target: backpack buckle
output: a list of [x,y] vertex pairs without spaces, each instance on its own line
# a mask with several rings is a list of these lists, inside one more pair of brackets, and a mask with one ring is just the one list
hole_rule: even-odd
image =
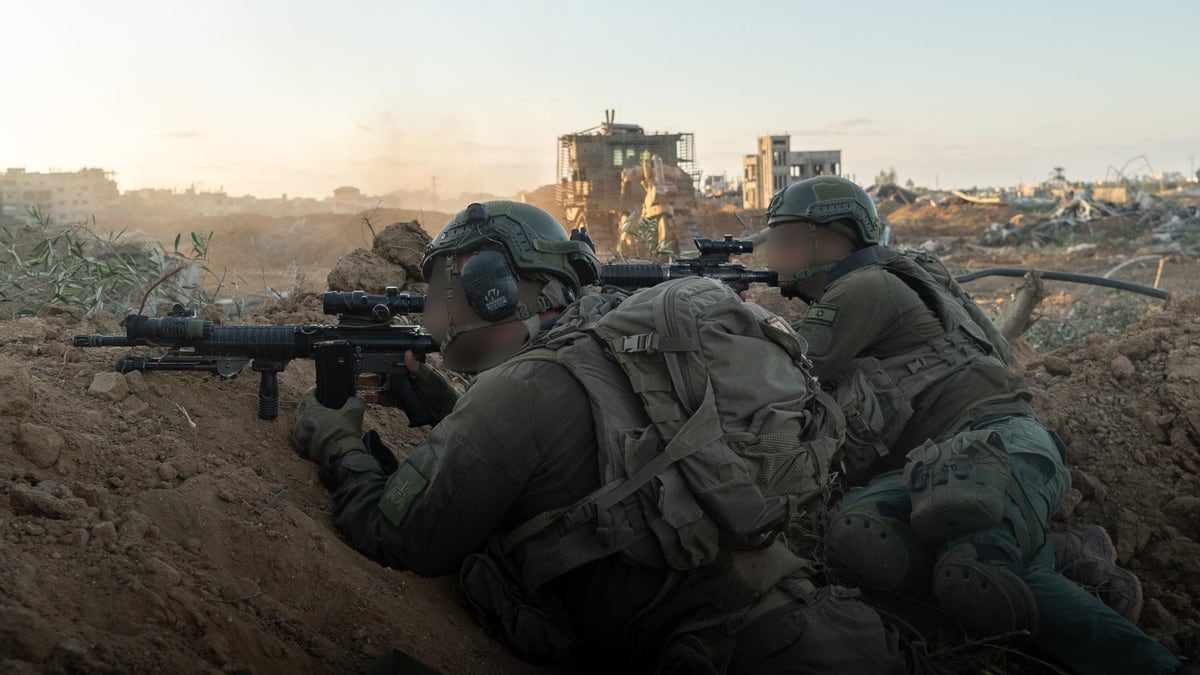
[[623,353],[638,352],[646,352],[651,353],[657,350],[659,342],[659,335],[655,333],[641,334],[622,337],[621,346],[618,351]]
[[572,510],[566,513],[562,521],[566,528],[567,533],[595,519],[598,510],[595,502],[587,502]]

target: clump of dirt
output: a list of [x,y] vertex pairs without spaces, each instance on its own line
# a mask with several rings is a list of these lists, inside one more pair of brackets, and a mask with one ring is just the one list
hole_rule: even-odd
[[[314,466],[293,454],[288,441],[294,404],[315,380],[310,362],[294,362],[278,377],[283,409],[274,422],[256,419],[257,376],[249,371],[230,381],[191,372],[114,373],[114,360],[126,350],[73,348],[72,333],[119,331],[113,316],[82,319],[78,314],[61,313],[0,323],[0,598],[0,672],[354,672],[390,648],[399,648],[446,672],[528,672],[532,669],[485,636],[455,600],[451,579],[430,580],[376,565],[341,541],[330,520],[330,495],[316,482]],[[371,405],[366,426],[380,429],[401,455],[418,443],[425,433],[408,429],[403,412]],[[256,322],[285,323],[323,320],[313,295],[272,304]]]
[[421,264],[425,248],[432,239],[417,220],[405,223],[394,223],[383,230],[375,237],[372,249],[357,249],[343,256],[333,267],[328,276],[328,288],[338,290],[362,290],[375,294],[383,293],[387,286],[403,287],[407,285],[415,292],[424,292]]
[[1119,335],[1093,334],[1080,343],[1065,346],[1029,364],[1026,371],[1034,396],[1034,407],[1045,424],[1059,432],[1068,446],[1068,464],[1072,467],[1073,487],[1057,517],[1067,523],[1100,523],[1113,535],[1120,563],[1139,574],[1147,598],[1140,625],[1173,649],[1195,658],[1200,655],[1200,388],[1200,295],[1174,295],[1160,312],[1154,312]]

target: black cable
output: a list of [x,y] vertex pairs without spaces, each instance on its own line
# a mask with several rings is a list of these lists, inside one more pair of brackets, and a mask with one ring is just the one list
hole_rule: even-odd
[[[1039,271],[1042,279],[1054,281],[1062,281],[1086,284],[1124,290],[1165,300],[1170,295],[1167,291],[1129,282],[1101,277],[1064,272],[1046,271]],[[1030,269],[1016,268],[989,268],[968,273],[955,277],[959,283],[964,283],[988,276],[997,276],[1023,278],[1029,273]]]

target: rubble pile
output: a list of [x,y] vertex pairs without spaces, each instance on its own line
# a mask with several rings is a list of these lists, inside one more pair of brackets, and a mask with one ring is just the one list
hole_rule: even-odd
[[1172,200],[1141,193],[1139,198],[1122,205],[1098,200],[1086,194],[1077,194],[1067,198],[1050,216],[1038,218],[1021,213],[1003,224],[994,224],[982,234],[979,243],[985,246],[1033,246],[1066,245],[1083,239],[1104,235],[1132,238],[1149,233],[1152,237],[1151,243],[1161,245],[1159,253],[1185,255],[1191,257],[1200,256],[1200,208],[1193,205],[1183,205]]

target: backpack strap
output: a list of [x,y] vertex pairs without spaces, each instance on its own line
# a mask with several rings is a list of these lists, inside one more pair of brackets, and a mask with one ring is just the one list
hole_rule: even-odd
[[[634,472],[627,478],[613,481],[568,507],[540,514],[513,529],[503,540],[503,551],[519,560],[524,584],[532,591],[548,581],[572,569],[615,553],[648,534],[648,529],[633,539],[606,534],[597,521],[598,515],[619,504],[679,461],[720,441],[722,433],[715,410],[715,395],[710,385],[700,409],[686,421],[660,453],[639,453],[650,457],[641,467],[628,466]],[[643,437],[642,442],[656,447],[660,441],[655,433]],[[691,561],[690,566],[710,561]],[[536,538],[538,546],[521,546],[532,543]]]
[[1010,345],[970,296],[953,278],[939,260],[921,252],[912,257],[900,255],[882,264],[883,268],[898,277],[916,293],[924,303],[939,319],[948,333],[962,333],[985,354],[995,356],[1007,365],[1012,361]]
[[877,244],[858,249],[837,263],[827,274],[823,290],[827,290],[833,282],[855,270],[864,267],[889,261],[901,254],[894,250],[881,245]]

